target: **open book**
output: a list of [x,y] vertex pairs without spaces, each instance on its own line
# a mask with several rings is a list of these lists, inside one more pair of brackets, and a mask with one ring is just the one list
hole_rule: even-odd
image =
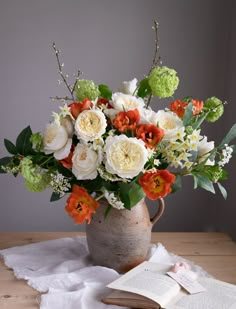
[[234,285],[210,278],[198,278],[198,282],[207,290],[204,292],[193,294],[189,294],[184,290],[180,286],[177,282],[167,275],[166,272],[170,270],[171,265],[167,264],[161,264],[149,262],[144,262],[108,285],[112,290],[102,301],[107,304],[111,304],[126,307],[149,309],[157,309],[161,308],[172,309],[181,309],[185,308],[190,309],[236,309],[236,285]]

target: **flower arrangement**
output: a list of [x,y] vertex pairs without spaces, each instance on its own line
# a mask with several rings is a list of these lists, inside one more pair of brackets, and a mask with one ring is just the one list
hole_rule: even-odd
[[[215,194],[215,183],[226,199],[227,192],[220,182],[228,178],[224,167],[235,151],[235,145],[229,145],[236,135],[236,124],[232,128],[218,146],[200,131],[204,121],[215,122],[221,117],[224,111],[224,102],[213,96],[203,101],[195,98],[173,99],[173,95],[179,84],[179,78],[175,70],[162,66],[158,52],[158,25],[155,21],[154,26],[156,38],[155,54],[150,72],[140,82],[135,78],[131,81],[123,82],[118,92],[113,92],[104,84],[96,85],[94,81],[81,79],[79,70],[72,85],[68,84],[68,75],[63,73],[63,65],[60,60],[60,52],[53,43],[61,80],[69,91],[69,96],[51,98],[63,103],[58,112],[53,112],[53,119],[46,127],[43,133],[33,133],[28,125],[18,136],[15,144],[5,138],[4,145],[11,155],[0,159],[0,173],[21,174],[25,179],[25,185],[30,191],[39,192],[49,187],[53,190],[51,201],[56,201],[68,193],[66,210],[76,223],[90,222],[91,216],[99,206],[99,198],[106,198],[109,204],[106,215],[112,207],[119,209],[130,209],[145,197],[155,200],[181,188],[181,178],[186,175],[191,175],[194,180],[194,188],[201,187]],[[162,110],[155,111],[149,106],[154,95],[160,98],[171,98],[169,106]]]

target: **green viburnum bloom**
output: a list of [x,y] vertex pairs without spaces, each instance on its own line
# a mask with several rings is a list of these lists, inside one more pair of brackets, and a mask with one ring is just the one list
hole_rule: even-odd
[[26,157],[21,160],[20,166],[20,170],[22,175],[26,180],[25,184],[27,188],[31,191],[36,192],[40,192],[46,189],[50,181],[50,176],[45,172],[38,166],[33,164],[32,159],[31,161],[30,157]]
[[43,138],[39,132],[37,133],[35,133],[31,135],[30,140],[30,141],[32,144],[33,149],[37,151],[41,151],[42,150],[43,142]]
[[172,96],[177,88],[179,83],[179,79],[176,71],[165,66],[161,67],[157,67],[152,70],[148,78],[149,80],[149,85],[153,94],[153,95],[157,96],[161,98],[166,98]]
[[222,102],[222,101],[215,97],[211,97],[206,100],[204,104],[204,109],[206,109],[211,110],[208,115],[207,114],[206,120],[210,122],[214,122],[216,121],[223,115],[224,111],[224,106]]
[[98,97],[100,93],[98,88],[92,80],[78,80],[76,84],[75,91],[76,98],[78,101],[82,101],[86,98],[88,98],[90,100],[94,100]]
[[41,192],[45,190],[48,186],[50,181],[50,177],[47,173],[43,173],[45,174],[42,174],[40,180],[36,182],[31,182],[27,180],[25,181],[25,185],[28,190],[32,192]]

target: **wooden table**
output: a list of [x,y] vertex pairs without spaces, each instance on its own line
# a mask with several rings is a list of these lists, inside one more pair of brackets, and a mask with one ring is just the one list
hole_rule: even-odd
[[[152,238],[153,243],[160,242],[165,246],[167,250],[188,259],[201,266],[208,272],[213,275],[217,279],[236,284],[236,245],[227,234],[221,233],[153,233]],[[17,280],[14,276],[12,270],[6,267],[1,259],[0,262],[0,309],[34,309],[39,308],[40,293],[28,286],[24,280]],[[0,249],[8,248],[13,246],[22,245],[53,239],[64,237],[71,237],[79,234],[75,232],[49,232],[45,233],[33,232],[29,233],[0,233]]]

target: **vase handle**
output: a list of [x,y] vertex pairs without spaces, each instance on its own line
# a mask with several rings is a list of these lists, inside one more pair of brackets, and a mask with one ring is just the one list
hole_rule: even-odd
[[157,221],[158,221],[163,214],[163,213],[165,209],[165,203],[163,198],[159,198],[158,201],[159,205],[158,206],[158,210],[157,212],[150,220],[153,226]]

